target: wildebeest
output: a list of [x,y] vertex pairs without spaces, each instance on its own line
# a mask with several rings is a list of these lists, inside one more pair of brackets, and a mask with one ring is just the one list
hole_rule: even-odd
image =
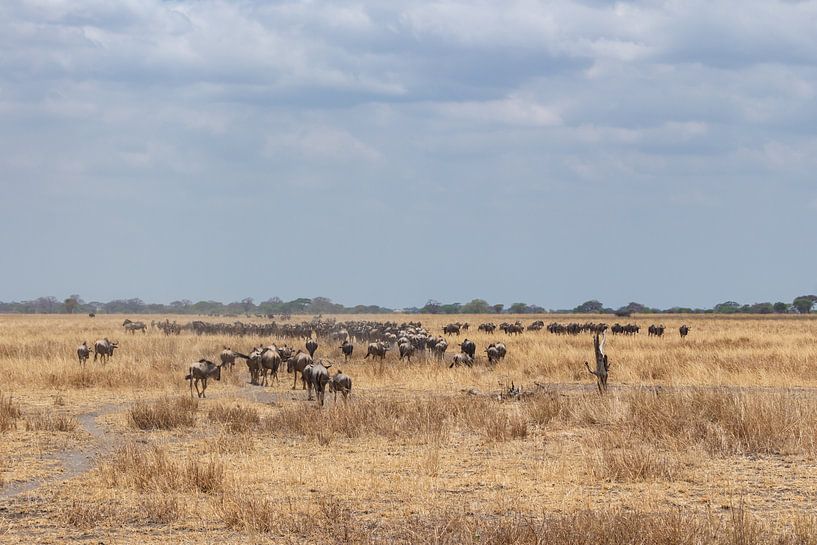
[[452,323],[444,326],[443,329],[443,333],[447,335],[451,335],[455,334],[459,336],[462,325],[459,323]]
[[499,352],[494,344],[490,344],[486,349],[486,353],[488,360],[489,364],[496,364],[499,360]]
[[88,316],[92,318],[96,317],[95,316],[95,313],[91,312],[92,313],[88,313]]
[[344,340],[343,344],[339,347],[341,351],[344,356],[344,361],[348,361],[352,356],[354,348],[354,345],[347,340]]
[[77,349],[77,354],[79,361],[80,365],[84,365],[87,361],[90,355],[90,349],[87,344],[87,341],[83,341],[83,342]]
[[311,338],[306,342],[305,346],[310,356],[314,358],[314,354],[318,348],[318,344],[316,340]]
[[[221,365],[217,365],[212,362],[205,359],[201,359],[189,367],[189,374],[185,376],[185,380],[190,380],[190,390],[192,395],[194,384],[199,398],[206,398],[205,393],[208,379],[212,377],[216,380],[220,380],[221,374]],[[202,382],[202,388],[199,392],[199,382]]]
[[115,349],[118,348],[118,342],[112,341],[105,337],[104,339],[98,340],[94,343],[94,362],[96,362],[98,356],[103,364],[107,362],[113,355]]
[[661,325],[650,325],[648,329],[648,336],[653,336],[662,337],[665,331],[665,327],[662,323]]
[[[294,380],[292,389],[295,389],[297,384],[297,378],[299,371],[302,375],[303,380],[303,372],[307,365],[313,364],[313,358],[307,353],[306,353],[299,350],[287,360],[287,373],[294,373]],[[304,383],[304,390],[306,387],[306,383]]]
[[486,333],[493,333],[496,329],[496,325],[491,322],[487,322],[489,323],[484,323],[479,325],[478,328],[479,331],[483,331]]
[[411,363],[411,358],[414,354],[415,350],[414,346],[407,342],[398,345],[399,353],[399,360],[403,360],[405,357]]
[[462,352],[468,355],[473,359],[475,358],[476,350],[476,344],[472,341],[466,338],[461,344],[460,347]]
[[262,349],[260,357],[260,366],[259,370],[262,378],[262,386],[268,385],[268,375],[270,375],[277,381],[279,380],[278,376],[278,372],[282,359],[275,346],[273,345]]
[[326,386],[330,380],[328,369],[333,366],[330,364],[326,364],[321,360],[315,363],[311,363],[305,367],[302,373],[302,379],[308,389],[308,400],[312,400],[312,390],[314,389],[319,402],[324,406],[324,401]]
[[386,358],[386,354],[389,350],[388,344],[381,342],[368,343],[367,352],[363,359],[367,359],[371,355],[373,359],[379,357],[382,361]]
[[222,367],[227,366],[231,371],[235,363],[236,358],[238,357],[246,359],[249,359],[249,356],[235,351],[225,346],[223,351],[221,352],[220,357]]
[[438,360],[442,360],[448,347],[448,343],[443,339],[439,339],[433,347],[434,353]]
[[690,328],[685,324],[679,328],[680,338],[685,338],[688,334],[690,330]]
[[337,393],[341,392],[345,401],[347,397],[351,392],[352,386],[352,381],[350,377],[346,375],[340,370],[338,370],[329,383],[329,388],[331,392],[334,392],[334,401],[337,402]]
[[493,347],[494,346],[497,350],[498,354],[500,360],[504,359],[507,353],[507,349],[504,343],[500,342],[498,343],[494,343]]
[[258,385],[261,371],[261,361],[263,348],[253,348],[246,361],[251,379],[251,384]]
[[606,336],[603,332],[600,340],[598,333],[594,335],[594,348],[596,363],[596,371],[591,370],[587,361],[584,362],[587,370],[597,378],[597,386],[600,394],[604,393],[607,389],[607,385],[609,365],[608,357],[604,352],[604,347]]
[[144,333],[148,332],[146,324],[140,321],[132,321],[129,319],[125,319],[122,325],[125,329],[125,331],[134,334],[136,330],[140,330]]
[[455,354],[453,358],[452,362],[449,366],[450,369],[456,365],[465,365],[469,367],[473,366],[473,359],[470,355],[460,352],[462,353]]

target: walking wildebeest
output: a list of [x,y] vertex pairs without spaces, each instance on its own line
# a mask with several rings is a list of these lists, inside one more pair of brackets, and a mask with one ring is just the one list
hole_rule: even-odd
[[125,319],[122,325],[125,329],[125,331],[134,334],[136,330],[140,330],[144,333],[148,332],[146,324],[140,321],[133,322],[129,319]]
[[318,344],[316,340],[311,338],[306,342],[305,346],[310,356],[314,358],[314,354],[318,348]]
[[227,366],[228,369],[232,371],[237,357],[249,359],[249,356],[235,351],[225,346],[223,350],[220,355],[221,365],[222,367]]
[[502,360],[504,359],[507,353],[507,349],[504,343],[500,342],[499,343],[495,343],[493,346],[497,349],[498,353],[499,359]]
[[341,392],[345,402],[347,397],[351,393],[352,385],[352,381],[350,377],[346,375],[339,369],[336,374],[331,379],[329,386],[330,391],[334,393],[334,401],[336,404],[337,398],[337,393]]
[[308,400],[312,400],[312,389],[314,389],[319,402],[323,407],[326,387],[330,380],[328,369],[333,366],[331,364],[325,365],[322,359],[319,362],[310,364],[305,367],[302,373],[302,379],[308,389]]
[[96,362],[98,356],[103,364],[107,362],[113,355],[115,349],[118,348],[118,342],[112,341],[105,337],[104,339],[98,340],[94,343],[94,362]]
[[[287,373],[294,373],[294,380],[292,389],[295,389],[297,384],[297,378],[299,371],[302,375],[302,381],[303,379],[303,372],[307,365],[313,364],[313,358],[308,354],[299,350],[287,360]],[[304,383],[304,390],[306,387],[306,383]]]
[[499,351],[494,344],[490,344],[486,350],[486,352],[489,364],[495,364],[499,361],[500,357],[499,355]]
[[457,323],[451,323],[453,324],[448,324],[443,327],[443,332],[447,335],[451,335],[455,334],[458,335],[460,334],[461,324]]
[[90,349],[87,344],[87,341],[83,341],[83,342],[77,349],[77,355],[81,366],[85,364],[89,358],[90,354]]
[[679,329],[680,336],[681,338],[685,338],[688,334],[690,330],[688,326],[684,324]]
[[251,378],[251,385],[259,385],[259,380],[261,369],[261,361],[263,348],[253,348],[246,361]]
[[278,374],[278,370],[282,361],[279,353],[274,345],[263,348],[261,353],[260,366],[260,371],[262,378],[262,386],[268,385],[268,375],[272,375],[275,380],[279,382]]
[[[215,378],[215,380],[220,380],[221,374],[221,365],[217,365],[210,361],[205,359],[201,359],[189,367],[189,374],[185,376],[185,380],[190,380],[190,384],[191,398],[194,385],[199,398],[206,398],[205,392],[207,387],[207,382],[210,377]],[[199,382],[202,382],[202,388],[199,392]]]
[[385,343],[381,342],[377,342],[373,343],[369,343],[366,356],[363,357],[366,359],[370,356],[374,358],[379,357],[382,361],[386,358],[386,354],[389,350],[389,346]]
[[406,342],[398,345],[399,353],[399,360],[407,359],[410,364],[411,358],[415,351],[415,347],[408,342]]
[[352,357],[354,345],[347,340],[344,340],[343,344],[339,347],[344,356],[344,361],[348,361]]

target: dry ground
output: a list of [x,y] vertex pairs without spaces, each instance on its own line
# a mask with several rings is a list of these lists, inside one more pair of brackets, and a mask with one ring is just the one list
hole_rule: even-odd
[[[191,401],[184,376],[187,365],[201,357],[215,359],[224,344],[247,353],[258,339],[242,338],[123,334],[122,316],[0,317],[0,543],[380,543],[817,543],[817,427],[817,321],[801,318],[660,317],[669,329],[664,339],[608,336],[612,389],[604,398],[596,394],[582,362],[592,358],[591,335],[555,336],[543,331],[514,336],[478,334],[476,324],[499,317],[390,316],[392,320],[416,319],[438,334],[446,321],[470,321],[474,328],[463,335],[477,341],[481,362],[473,369],[451,369],[430,359],[400,364],[392,353],[384,364],[362,361],[366,347],[357,344],[354,361],[343,365],[337,347],[323,340],[317,355],[333,359],[354,381],[353,399],[319,408],[282,372],[281,382],[269,388],[250,386],[244,363],[209,386],[207,400]],[[110,364],[90,363],[83,371],[75,360],[76,345],[107,336],[122,345]],[[487,368],[482,350],[492,339],[506,342],[510,355],[495,369]],[[518,401],[500,401],[495,394],[512,382],[530,394]],[[676,329],[684,321],[693,327],[689,338],[681,341]],[[572,321],[570,316],[544,316],[544,321]],[[633,317],[645,332],[651,317]]]

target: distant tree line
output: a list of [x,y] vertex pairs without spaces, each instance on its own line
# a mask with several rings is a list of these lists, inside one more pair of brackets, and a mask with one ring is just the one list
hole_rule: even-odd
[[[107,302],[85,301],[76,293],[62,300],[52,296],[17,302],[0,302],[0,313],[36,313],[45,314],[70,313],[143,314],[177,314],[230,316],[253,315],[308,314],[384,314],[396,311],[379,305],[357,305],[349,307],[334,302],[327,297],[299,298],[287,302],[275,297],[256,303],[251,296],[235,302],[225,303],[210,300],[194,302],[185,299],[173,301],[168,304],[146,303],[139,298],[111,300]],[[502,304],[492,304],[483,299],[474,299],[466,303],[444,303],[431,299],[424,306],[398,309],[402,312],[437,314],[516,314],[571,313],[606,314],[617,315],[674,313],[691,314],[806,314],[814,311],[817,304],[817,295],[800,295],[790,303],[785,302],[744,304],[732,301],[720,303],[711,308],[674,307],[666,309],[653,308],[634,302],[617,309],[606,307],[598,300],[589,300],[571,309],[548,310],[540,306],[519,302],[506,306]]]

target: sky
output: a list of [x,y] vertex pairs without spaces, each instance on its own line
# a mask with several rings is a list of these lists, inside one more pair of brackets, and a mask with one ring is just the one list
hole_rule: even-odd
[[327,296],[340,303],[421,306],[429,299],[461,303],[480,296],[492,303],[528,302],[550,308],[570,308],[592,297],[614,307],[634,301],[661,308],[785,300],[817,291],[817,1],[695,0],[612,2],[601,0],[503,1],[316,1],[2,0],[0,12],[0,301],[81,294],[87,301],[137,297],[147,301]]

